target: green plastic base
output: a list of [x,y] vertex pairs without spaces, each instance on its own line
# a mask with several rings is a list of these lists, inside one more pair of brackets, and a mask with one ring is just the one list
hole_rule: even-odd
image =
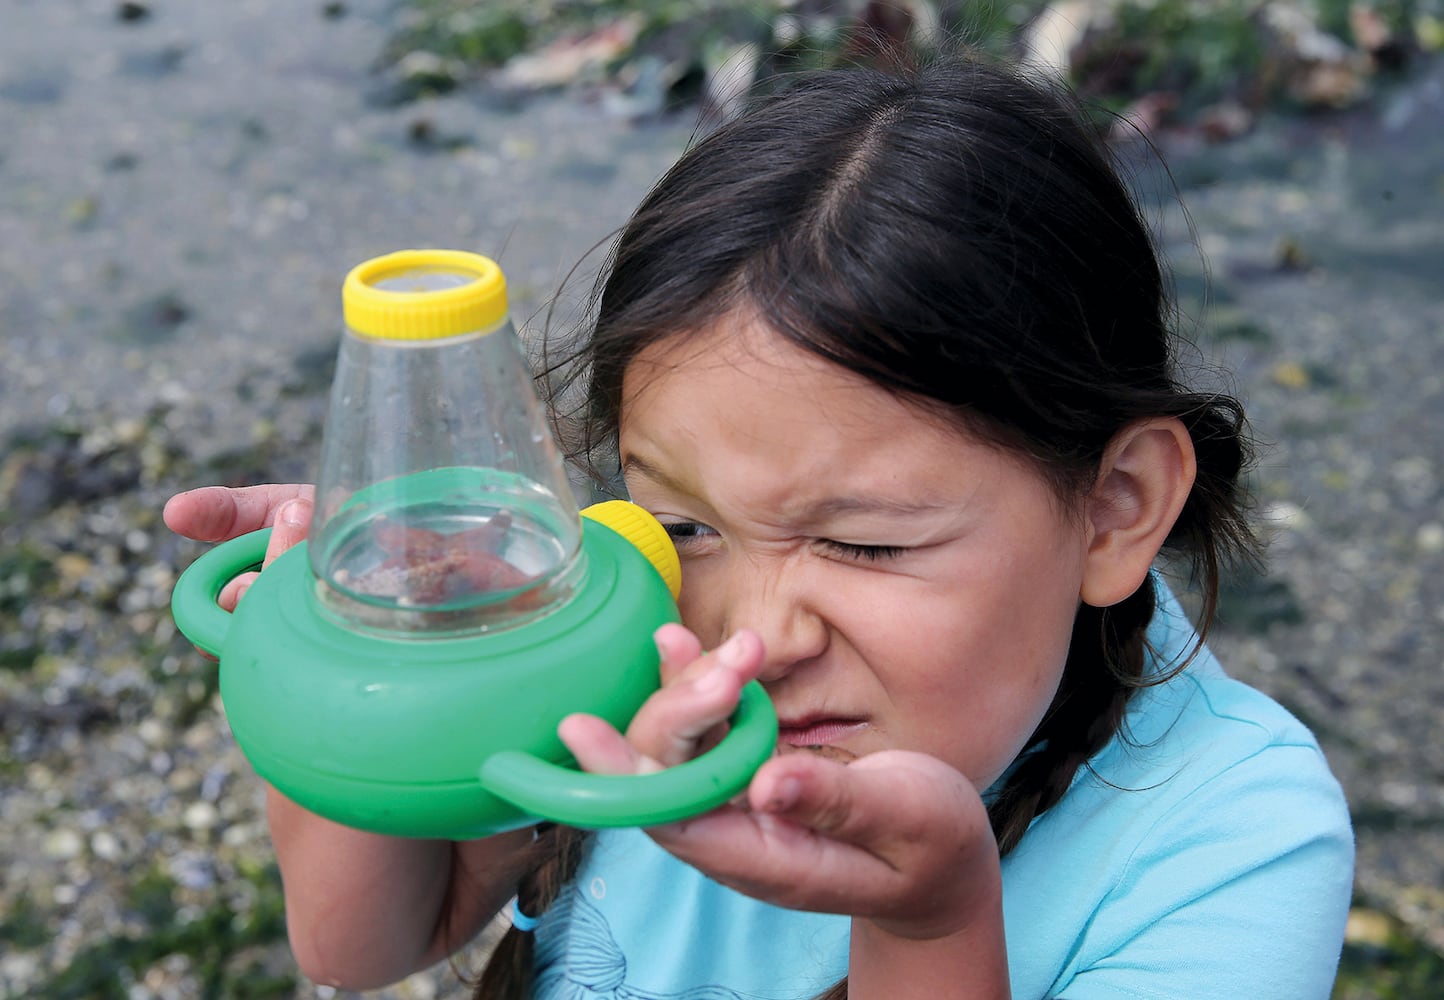
[[599,715],[622,729],[658,685],[658,657],[651,633],[677,616],[675,605],[657,572],[627,540],[600,524],[584,522],[585,578],[572,599],[541,619],[505,631],[455,638],[402,638],[360,633],[344,628],[320,607],[304,544],[285,553],[257,578],[232,616],[214,603],[225,582],[259,562],[267,533],[245,536],[211,550],[182,575],[172,600],[176,622],[193,643],[221,657],[221,697],[238,743],[260,775],[297,803],[338,822],[362,829],[408,837],[474,838],[548,819],[586,827],[653,825],[708,811],[740,792],[776,746],[776,717],[760,687],[752,685],[723,743],[688,765],[653,775],[619,778],[579,772],[555,732],[560,719],[576,711]]

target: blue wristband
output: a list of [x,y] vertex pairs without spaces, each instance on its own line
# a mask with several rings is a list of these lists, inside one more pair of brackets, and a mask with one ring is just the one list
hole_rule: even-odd
[[511,906],[511,924],[517,930],[524,933],[533,931],[539,924],[541,918],[529,916],[522,912],[519,905],[519,901],[514,897]]

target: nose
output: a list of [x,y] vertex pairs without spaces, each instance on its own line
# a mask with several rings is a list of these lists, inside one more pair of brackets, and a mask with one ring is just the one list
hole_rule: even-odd
[[743,628],[752,629],[762,638],[765,652],[759,679],[765,683],[781,679],[799,665],[820,656],[826,649],[829,638],[828,625],[810,591],[805,570],[782,559],[761,559],[739,556],[730,560],[721,636],[726,637]]

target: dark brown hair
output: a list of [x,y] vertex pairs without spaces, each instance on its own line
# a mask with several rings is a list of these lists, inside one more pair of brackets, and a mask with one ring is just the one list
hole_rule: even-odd
[[[598,287],[594,325],[569,364],[574,381],[547,379],[571,453],[605,482],[616,480],[614,451],[624,371],[648,344],[710,328],[714,320],[744,305],[766,321],[777,334],[900,395],[948,414],[966,429],[1031,460],[1065,504],[1076,503],[1092,485],[1104,451],[1119,431],[1136,420],[1171,415],[1187,425],[1197,452],[1197,481],[1164,548],[1192,563],[1207,620],[1213,612],[1222,564],[1254,549],[1240,480],[1251,456],[1242,409],[1230,396],[1189,391],[1177,379],[1169,286],[1146,227],[1101,138],[1065,90],[987,61],[949,60],[906,71],[834,70],[803,76],[694,145],[653,189],[617,239]],[[1049,711],[989,806],[994,831],[1003,854],[1016,847],[1032,820],[1059,801],[1079,769],[1117,733],[1130,695],[1146,682],[1145,632],[1157,599],[1151,582],[1114,607],[1080,609],[1061,683]],[[498,985],[487,999],[524,995]]]

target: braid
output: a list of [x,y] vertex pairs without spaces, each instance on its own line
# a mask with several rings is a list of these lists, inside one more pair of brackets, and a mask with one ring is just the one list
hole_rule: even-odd
[[1053,703],[1029,742],[1030,751],[1023,754],[988,809],[1001,856],[1016,848],[1033,819],[1056,804],[1067,790],[1079,768],[1108,742],[1119,728],[1129,697],[1143,684],[1146,627],[1155,610],[1156,597],[1151,578],[1130,597],[1110,608],[1081,607],[1075,621],[1068,663]]
[[[538,827],[538,836],[531,848],[536,865],[518,882],[517,903],[522,912],[536,917],[549,908],[578,870],[588,838],[586,831],[556,825]],[[532,932],[522,932],[513,927],[498,942],[474,989],[472,1000],[528,1000],[532,993],[534,936]]]

